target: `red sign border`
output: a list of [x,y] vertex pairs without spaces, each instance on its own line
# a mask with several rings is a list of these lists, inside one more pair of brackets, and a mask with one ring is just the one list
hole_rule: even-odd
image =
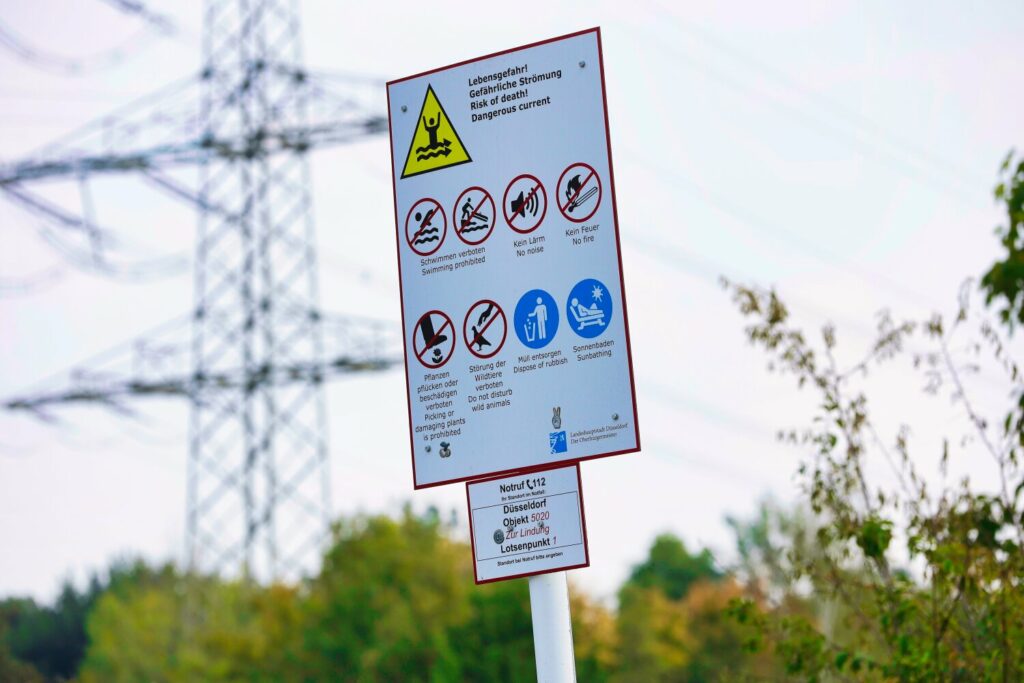
[[[453,211],[452,215],[453,221],[453,229],[457,237],[465,244],[472,247],[482,245],[492,235],[497,224],[496,208],[496,204],[492,195],[487,189],[479,186],[470,186],[464,190],[459,194],[453,207]],[[464,238],[459,229],[459,224],[455,218],[459,203],[464,196],[469,192],[474,190],[479,190],[483,192],[490,201],[494,215],[489,229],[484,238],[477,242],[471,242]]]
[[[496,302],[490,299],[481,299],[472,304],[467,311],[464,318],[463,329],[463,339],[466,346],[472,355],[479,359],[484,360],[492,358],[502,349],[507,338],[508,326],[508,320],[503,308]],[[502,340],[491,354],[486,356],[482,356],[473,351],[472,347],[467,334],[466,325],[469,320],[469,315],[473,310],[477,306],[482,303],[490,303],[497,307],[505,321],[505,328],[503,334]]]
[[[479,61],[535,47],[589,34],[596,35],[608,158],[609,188],[619,269],[622,312],[625,330],[626,352],[633,406],[633,418],[635,447],[543,464],[543,466],[564,466],[585,461],[642,451],[638,418],[634,371],[625,280],[622,264],[622,254],[615,186],[613,158],[609,123],[605,72],[603,64],[603,50],[600,26],[575,32],[462,61],[386,82],[388,86]],[[412,423],[412,404],[409,379],[409,352],[403,333],[404,358],[410,446],[413,474],[413,489],[418,490],[455,483],[468,482],[477,478],[491,476],[498,477],[516,473],[523,468],[513,468],[488,474],[473,475],[446,480],[419,484],[416,477],[415,444]],[[389,144],[391,152],[393,199],[396,230],[396,256],[398,267],[402,324],[405,330],[406,314],[404,308],[404,286],[401,276],[401,241],[398,234],[397,178],[395,174],[393,121],[391,114],[390,87],[386,91],[388,101],[389,123]]]
[[[551,464],[519,470],[506,474],[465,481],[467,508],[467,514],[469,521],[474,577],[474,582],[479,585],[583,568],[590,567],[590,556],[581,471],[579,461],[567,462],[551,465]],[[483,580],[480,580],[477,573],[477,555],[473,525],[473,518],[469,492],[469,486],[491,481],[559,469],[563,469],[575,466],[576,471],[580,506],[580,511],[585,558],[585,563]]]
[[[584,162],[575,162],[567,167],[559,177],[555,189],[556,205],[560,213],[565,219],[575,223],[583,223],[590,219],[596,213],[600,206],[600,202],[603,198],[603,185],[599,175],[596,170],[590,165]],[[583,166],[590,170],[597,182],[600,196],[593,210],[585,218],[575,218],[568,215],[561,205],[558,192],[559,194],[561,187],[561,183],[570,169],[578,166]]]

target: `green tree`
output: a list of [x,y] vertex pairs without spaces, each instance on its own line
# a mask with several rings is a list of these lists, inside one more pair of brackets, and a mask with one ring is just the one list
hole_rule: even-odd
[[7,683],[42,683],[46,680],[41,673],[32,665],[16,659],[11,653],[8,646],[6,637],[8,620],[15,614],[18,608],[13,600],[8,600],[0,605],[0,681]]
[[146,570],[145,565],[138,560],[116,560],[104,575],[93,574],[84,590],[80,590],[69,580],[64,582],[53,606],[39,605],[34,600],[13,598],[0,602],[0,621],[4,622],[2,638],[13,658],[30,665],[50,680],[69,679],[75,675],[84,656],[87,644],[86,618],[101,594],[120,583],[133,580],[137,573]]
[[715,566],[714,558],[707,548],[696,554],[689,553],[682,540],[671,534],[662,534],[655,538],[646,560],[634,567],[626,585],[644,588],[656,588],[671,600],[678,600],[685,596],[691,585],[700,580],[715,580],[722,577],[722,573]]
[[[790,322],[788,309],[773,291],[728,284],[736,303],[749,320],[747,338],[770,355],[772,369],[794,376],[798,386],[815,392],[818,408],[809,428],[786,432],[784,438],[812,453],[800,471],[807,500],[818,520],[814,553],[792,549],[783,570],[793,586],[802,585],[834,610],[828,615],[814,617],[777,611],[748,599],[733,601],[732,614],[751,629],[751,646],[764,646],[780,657],[788,672],[814,680],[850,676],[868,680],[932,681],[937,680],[1018,681],[1024,674],[1024,484],[1020,465],[1024,444],[1024,389],[1018,369],[996,324],[970,308],[970,291],[965,289],[951,321],[937,315],[923,321],[895,322],[889,314],[880,315],[877,338],[857,361],[841,366],[836,330],[827,324],[816,343]],[[955,484],[929,485],[916,464],[923,456],[906,424],[887,439],[871,413],[866,376],[907,357],[907,366],[922,373],[927,392],[947,395],[962,412],[968,432],[948,432],[935,456],[944,477],[954,459],[992,468],[998,482],[993,490],[978,489],[967,477]],[[989,298],[1006,297],[999,319],[1010,330],[1017,315],[1017,250],[1022,173],[1020,165],[996,196],[1006,203],[1011,218],[1008,265],[983,283]],[[1004,372],[1009,405],[994,419],[986,419],[978,410],[964,378],[986,355]],[[889,468],[893,484],[875,483],[866,475],[875,464]],[[907,353],[909,344],[923,345],[923,350]],[[934,423],[956,425],[944,415]]]
[[293,587],[274,585],[264,588],[247,581],[221,581],[217,579],[180,574],[169,566],[136,574],[132,582],[121,581],[101,596],[88,620],[90,645],[79,675],[82,683],[149,681],[173,683],[191,681],[300,681],[294,659],[301,628],[298,591]]
[[308,656],[310,677],[317,680],[376,682],[403,680],[419,682],[460,680],[459,645],[452,640],[452,631],[467,623],[472,615],[468,592],[474,588],[466,546],[452,541],[436,512],[418,517],[407,508],[399,520],[378,516],[341,520],[335,528],[335,543],[324,559],[322,573],[311,584],[304,646]]
[[468,591],[472,617],[453,630],[452,641],[463,655],[461,669],[464,681],[527,681],[535,679],[535,671],[529,591],[526,581],[514,580],[479,586]]
[[775,670],[766,657],[744,651],[744,631],[724,612],[731,601],[745,596],[743,586],[715,566],[714,558],[706,548],[692,555],[678,537],[666,534],[656,537],[646,559],[635,567],[619,593],[619,607],[617,623],[618,659],[613,680],[617,683],[673,683],[738,680],[744,676],[775,674]]
[[1004,205],[1007,223],[997,228],[996,233],[1005,252],[982,277],[981,284],[988,304],[996,303],[1000,306],[999,315],[1004,324],[1012,331],[1016,325],[1024,324],[1024,157],[1018,160],[1012,151],[1005,159],[1001,167],[1001,178],[994,191],[995,199]]
[[[262,586],[246,581],[230,581],[181,574],[168,565],[114,583],[97,602],[88,619],[89,649],[80,673],[82,683],[145,681],[172,683],[191,681],[411,681],[434,682],[532,680],[535,675],[528,585],[524,579],[475,587],[473,583],[469,545],[453,538],[452,526],[442,523],[435,511],[419,516],[407,509],[400,517],[360,516],[340,520],[320,574],[299,586]],[[614,662],[614,628],[611,613],[576,590],[570,590],[580,680],[604,682]]]

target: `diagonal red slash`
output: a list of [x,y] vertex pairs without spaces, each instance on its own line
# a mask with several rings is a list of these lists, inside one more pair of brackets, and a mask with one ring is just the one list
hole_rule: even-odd
[[[482,329],[477,332],[472,342],[470,343],[470,347],[476,344],[480,338],[482,338],[484,333],[496,319],[499,316],[494,316],[487,320]],[[499,308],[499,313],[504,320],[504,311]]]
[[417,238],[421,235],[431,219],[432,219],[434,215],[438,211],[439,207],[435,206],[424,218],[420,225],[420,229],[415,232],[410,241],[414,243]]
[[520,207],[514,212],[509,220],[510,224],[518,215],[522,215],[525,217],[524,211],[526,206],[532,197],[536,194],[537,190],[539,190],[541,186],[538,183],[531,191],[528,196],[524,198],[524,200]]
[[595,171],[591,171],[586,178],[581,184],[574,194],[564,206],[560,206],[560,210],[564,213],[567,207],[571,205],[576,199],[582,191],[591,178],[595,176]]
[[[483,204],[488,199],[488,195],[485,193],[477,206],[473,210],[470,214],[470,223],[472,222],[472,218]],[[470,224],[462,225],[460,220],[461,229],[457,230],[459,234],[462,234],[469,225]]]
[[[422,363],[423,354],[432,347],[433,343],[439,338],[444,330],[449,326],[453,326],[453,335],[454,333],[454,327],[450,320],[446,318],[444,324],[436,331],[434,335],[426,344],[423,350],[417,353],[418,358]],[[418,321],[422,323],[422,318]],[[417,327],[419,327],[419,323],[417,323]]]

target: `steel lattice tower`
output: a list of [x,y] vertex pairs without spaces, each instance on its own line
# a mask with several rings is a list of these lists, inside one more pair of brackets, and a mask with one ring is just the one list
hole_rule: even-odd
[[[84,243],[86,265],[103,273],[121,267],[108,259],[108,251],[118,243],[114,233],[98,224],[90,201],[83,199],[78,213],[39,193],[50,182],[77,182],[85,198],[91,177],[128,174],[195,207],[199,213],[190,344],[185,326],[174,320],[122,347],[115,348],[31,394],[4,400],[0,406],[51,419],[50,411],[63,405],[98,404],[129,413],[127,401],[149,397],[183,397],[191,402],[186,522],[188,564],[198,572],[240,572],[256,579],[294,578],[314,566],[331,511],[323,382],[339,376],[384,370],[400,362],[395,326],[321,313],[307,155],[312,149],[349,142],[385,132],[387,118],[356,96],[352,81],[381,86],[370,79],[305,70],[302,61],[297,0],[206,0],[202,67],[199,77],[176,83],[96,121],[17,162],[0,165],[0,194],[59,235],[61,247],[73,254],[70,239]],[[185,176],[198,168],[198,184]]]
[[[310,361],[319,366],[323,358],[314,231],[309,191],[308,148],[301,140],[283,153],[267,154],[263,142],[270,136],[306,127],[306,90],[302,87],[299,19],[294,0],[207,0],[203,49],[201,119],[204,141],[233,138],[251,143],[237,155],[210,156],[200,165],[200,201],[225,208],[225,212],[201,212],[196,253],[192,361],[197,388],[191,416],[187,503],[187,542],[192,565],[215,571],[242,565],[246,573],[261,578],[298,574],[320,547],[330,511],[323,378],[315,373],[308,381],[281,385],[271,380],[277,366]],[[251,381],[226,388],[210,378],[239,367]]]

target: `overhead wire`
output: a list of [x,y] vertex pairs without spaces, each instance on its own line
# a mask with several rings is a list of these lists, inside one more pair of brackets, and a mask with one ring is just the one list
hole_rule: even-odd
[[746,52],[695,22],[688,21],[674,12],[661,0],[648,0],[649,4],[660,10],[660,17],[680,30],[694,36],[717,51],[759,72],[765,77],[813,102],[822,109],[828,111],[830,120],[844,119],[852,126],[857,127],[913,157],[917,157],[923,167],[928,168],[943,167],[949,178],[971,192],[977,183],[990,182],[989,178],[974,177],[966,179],[964,166],[942,156],[926,147],[890,130],[873,119],[826,95],[809,87],[797,78]]
[[18,277],[0,277],[0,296],[4,297],[29,295],[37,293],[50,287],[63,280],[67,274],[66,268],[59,264],[38,271],[32,274]]
[[100,0],[106,4],[124,13],[137,17],[164,36],[179,36],[184,32],[181,26],[172,18],[168,15],[154,11],[147,5],[139,0]]
[[[976,195],[971,190],[972,184],[963,184],[959,178],[936,174],[933,165],[925,161],[911,162],[883,146],[866,144],[857,134],[864,134],[864,128],[852,128],[839,125],[835,116],[824,115],[810,107],[802,106],[767,95],[744,82],[742,78],[700,59],[686,49],[681,41],[668,39],[657,32],[646,31],[647,38],[660,42],[662,48],[673,54],[678,60],[712,76],[715,84],[725,86],[742,95],[754,98],[824,134],[848,144],[862,156],[881,158],[887,166],[898,174],[927,186],[945,196],[953,195],[966,206],[979,207],[983,195]],[[667,19],[672,20],[672,15],[668,15]],[[908,152],[905,156],[915,156]]]
[[154,42],[150,40],[152,32],[148,27],[140,29],[127,39],[110,49],[84,57],[68,57],[34,46],[16,34],[8,25],[0,20],[0,45],[13,55],[38,68],[72,76],[80,76],[119,65],[128,58],[149,48]]

